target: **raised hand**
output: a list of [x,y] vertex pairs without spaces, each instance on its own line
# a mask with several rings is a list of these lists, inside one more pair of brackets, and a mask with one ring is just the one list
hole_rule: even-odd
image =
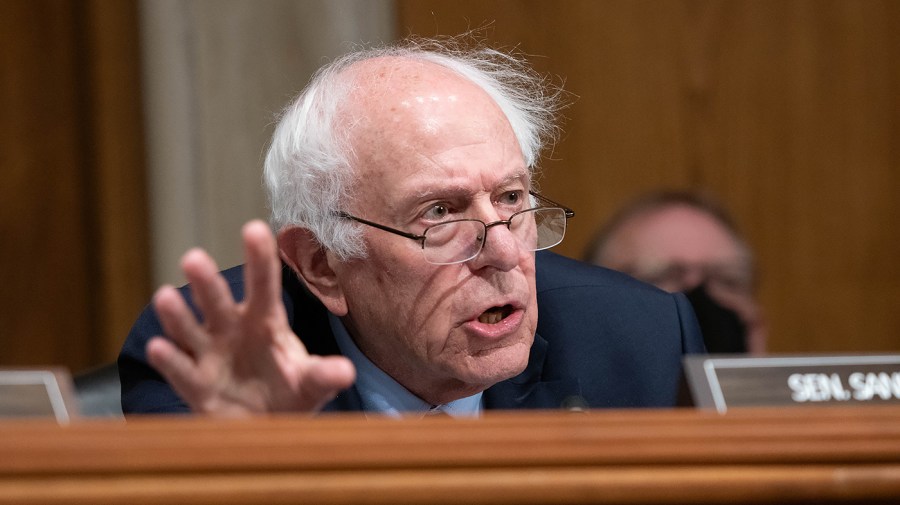
[[184,255],[181,266],[189,282],[195,304],[203,315],[203,321],[199,322],[178,291],[171,286],[163,286],[155,294],[154,305],[168,339],[156,336],[147,343],[147,359],[166,379],[193,411],[226,416],[239,416],[255,413],[285,411],[317,411],[355,380],[355,370],[347,358],[335,356],[326,357],[310,355],[290,327],[281,296],[281,267],[274,238],[266,223],[253,221],[244,226],[242,234],[245,247],[245,299],[240,303],[235,301],[214,260],[201,249],[193,249]]

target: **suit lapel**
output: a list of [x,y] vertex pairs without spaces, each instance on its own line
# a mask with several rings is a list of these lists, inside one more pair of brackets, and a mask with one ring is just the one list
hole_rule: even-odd
[[581,397],[580,384],[575,377],[559,377],[546,380],[544,367],[549,343],[536,333],[531,350],[528,364],[525,370],[517,376],[499,383],[489,388],[484,392],[483,401],[486,409],[552,409],[582,407],[584,402]]

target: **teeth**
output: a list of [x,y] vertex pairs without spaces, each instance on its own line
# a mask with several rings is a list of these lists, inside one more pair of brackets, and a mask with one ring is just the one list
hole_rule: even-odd
[[502,307],[497,307],[490,309],[486,311],[478,318],[479,322],[486,324],[494,324],[498,323],[507,316],[508,316],[512,309],[508,306]]
[[496,324],[502,320],[502,316],[499,312],[491,311],[493,312],[483,314],[478,318],[479,322],[487,324]]

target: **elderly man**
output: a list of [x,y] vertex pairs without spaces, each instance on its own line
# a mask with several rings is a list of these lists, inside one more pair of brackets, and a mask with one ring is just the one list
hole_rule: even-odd
[[390,415],[419,414],[437,409],[456,416],[476,416],[484,409],[663,406],[674,404],[683,352],[702,352],[702,341],[690,306],[682,295],[671,295],[618,274],[540,251],[560,243],[571,211],[535,193],[531,178],[544,142],[552,135],[556,96],[532,70],[516,58],[490,50],[459,53],[434,43],[409,44],[352,53],[322,69],[281,117],[264,165],[276,238],[263,223],[251,222],[243,231],[247,264],[220,274],[213,260],[199,249],[186,253],[182,266],[190,285],[180,291],[163,286],[132,330],[119,358],[125,413],[190,410],[226,416],[275,411],[359,410]]

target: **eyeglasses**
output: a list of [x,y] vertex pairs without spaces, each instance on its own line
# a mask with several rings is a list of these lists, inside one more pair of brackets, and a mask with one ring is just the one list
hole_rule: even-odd
[[687,263],[676,261],[672,261],[650,267],[623,269],[637,278],[671,292],[682,291],[688,291],[704,283],[713,290],[746,296],[753,292],[753,275],[751,266],[743,263]]
[[505,225],[519,241],[519,246],[528,251],[536,251],[550,248],[562,242],[565,234],[567,219],[574,217],[574,211],[530,190],[530,195],[550,206],[531,208],[514,213],[506,220],[501,220],[488,223],[474,219],[462,219],[443,222],[426,228],[421,235],[406,232],[357,217],[342,211],[336,212],[339,217],[351,220],[420,242],[426,262],[438,265],[448,265],[466,262],[476,257],[483,250],[488,229],[500,225]]

